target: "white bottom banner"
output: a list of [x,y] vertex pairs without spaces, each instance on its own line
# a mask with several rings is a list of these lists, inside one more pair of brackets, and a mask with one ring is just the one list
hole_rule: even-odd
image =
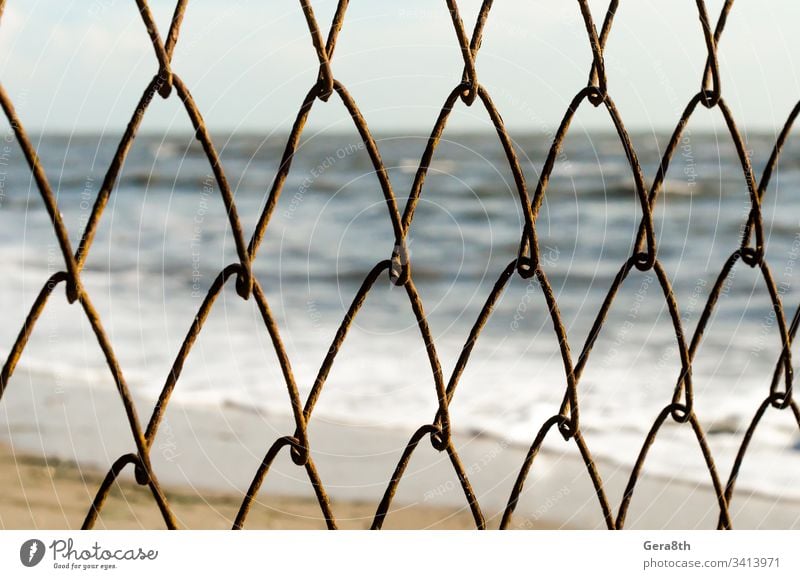
[[440,576],[489,577],[539,576],[543,573],[557,573],[563,577],[598,576],[634,577],[683,575],[698,577],[800,577],[800,531],[632,531],[608,532],[586,531],[436,532],[304,531],[104,531],[74,532],[69,531],[0,531],[0,577],[76,577],[88,575],[113,578],[185,576],[189,573],[203,577],[243,575],[265,577],[331,575],[352,578],[399,578]]

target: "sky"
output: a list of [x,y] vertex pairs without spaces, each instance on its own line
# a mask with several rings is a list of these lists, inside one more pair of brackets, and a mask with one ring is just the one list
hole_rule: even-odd
[[[0,26],[0,81],[11,95],[29,132],[121,132],[158,65],[134,0],[8,0]],[[234,132],[288,130],[302,99],[317,78],[318,63],[298,0],[190,0],[173,61],[173,70],[186,82],[211,130]],[[334,75],[351,91],[372,131],[428,133],[448,93],[461,79],[463,63],[445,0],[351,0],[332,64]],[[478,78],[491,95],[511,131],[554,132],[573,95],[585,85],[591,65],[591,51],[576,0],[495,0],[477,61]],[[706,53],[695,0],[622,0],[605,53],[609,90],[628,128],[637,132],[673,128],[685,104],[699,89]],[[773,130],[781,124],[800,95],[800,35],[793,34],[798,20],[797,0],[737,0],[719,47],[723,94],[744,130]],[[145,131],[190,131],[190,123],[175,95],[166,101],[157,97],[145,116]],[[343,104],[333,100],[316,104],[308,123],[318,130],[353,130]],[[492,128],[484,109],[459,103],[448,128],[468,131]],[[591,130],[612,130],[608,114],[589,106],[582,109],[574,122]],[[175,1],[150,0],[161,33],[165,36]],[[311,0],[322,30],[326,32],[336,4],[334,0]],[[701,111],[692,121],[694,127],[705,129],[723,126],[719,111]],[[458,1],[467,30],[471,32],[480,1]],[[609,2],[589,2],[599,27]],[[723,0],[707,0],[712,21],[716,21]]]

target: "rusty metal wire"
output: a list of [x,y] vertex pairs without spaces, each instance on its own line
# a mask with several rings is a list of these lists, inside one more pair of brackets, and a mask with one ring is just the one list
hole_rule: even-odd
[[[300,106],[264,207],[247,244],[229,184],[210,135],[189,89],[170,65],[188,0],[178,1],[164,42],[146,0],[135,0],[158,62],[157,72],[142,94],[107,170],[77,249],[73,249],[45,171],[8,95],[0,83],[0,103],[23,152],[52,223],[64,261],[64,269],[49,277],[35,300],[0,373],[0,399],[5,391],[16,365],[54,289],[63,282],[68,303],[79,302],[102,349],[126,413],[136,449],[114,461],[98,491],[82,526],[92,528],[119,474],[132,464],[137,482],[150,489],[168,528],[178,526],[149,458],[152,446],[186,359],[225,284],[234,276],[236,293],[244,300],[254,298],[283,371],[296,429],[271,444],[253,478],[232,527],[244,528],[250,509],[276,457],[285,447],[296,465],[305,468],[328,527],[336,528],[335,515],[313,461],[306,429],[340,348],[374,284],[385,271],[395,285],[404,287],[428,355],[438,404],[432,421],[419,427],[406,445],[374,516],[371,528],[380,529],[390,512],[394,495],[415,450],[427,439],[438,452],[446,452],[459,480],[477,528],[487,525],[453,440],[448,409],[477,340],[508,283],[515,275],[538,280],[560,349],[567,385],[560,408],[538,430],[523,462],[499,525],[506,529],[546,437],[554,427],[566,441],[574,440],[592,483],[608,529],[622,529],[650,448],[667,420],[690,427],[700,449],[718,501],[720,530],[732,528],[729,506],[734,497],[736,481],[753,435],[767,410],[790,411],[800,428],[800,408],[794,399],[791,345],[800,324],[800,304],[788,325],[780,296],[765,257],[761,202],[800,110],[799,102],[788,116],[758,183],[749,156],[721,88],[717,47],[734,2],[726,0],[713,30],[704,0],[695,0],[708,59],[699,90],[681,114],[649,190],[632,143],[608,89],[603,53],[620,0],[611,0],[599,34],[587,0],[577,0],[592,52],[588,84],[579,90],[566,109],[531,197],[516,151],[487,89],[478,82],[477,57],[493,0],[484,0],[469,37],[455,0],[445,0],[464,62],[462,79],[445,100],[421,158],[407,202],[402,212],[376,143],[353,97],[335,77],[332,58],[350,1],[340,0],[325,39],[309,0],[299,0],[320,66],[317,78]],[[156,94],[168,99],[174,92],[182,102],[210,164],[228,216],[239,260],[219,272],[190,326],[147,423],[143,428],[115,352],[91,299],[81,281],[81,273],[105,209],[147,109]],[[395,239],[393,252],[367,274],[334,338],[307,399],[303,403],[278,328],[259,280],[252,274],[252,266],[285,184],[308,116],[317,100],[325,102],[336,94],[344,104],[369,155],[388,210]],[[512,172],[524,220],[517,256],[500,274],[468,336],[452,374],[446,382],[421,300],[414,283],[406,240],[430,165],[452,111],[459,100],[467,107],[479,102],[489,115]],[[536,220],[572,119],[584,101],[607,111],[628,159],[642,215],[634,248],[610,286],[576,362],[573,358],[557,302],[540,257]],[[682,365],[672,397],[653,421],[630,475],[622,499],[615,512],[604,491],[603,482],[581,431],[578,384],[621,285],[635,271],[656,273],[674,330]],[[688,342],[674,292],[658,258],[652,214],[682,135],[697,106],[720,110],[740,160],[751,206],[740,244],[724,264],[709,295],[702,314]],[[692,363],[724,285],[738,262],[760,271],[775,312],[782,345],[769,392],[753,416],[726,480],[718,470],[693,403]],[[6,2],[0,0],[0,17]]]

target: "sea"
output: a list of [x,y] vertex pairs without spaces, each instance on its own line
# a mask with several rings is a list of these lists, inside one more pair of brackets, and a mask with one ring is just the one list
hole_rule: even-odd
[[[235,244],[220,192],[200,143],[190,134],[137,136],[107,205],[81,275],[133,393],[155,400],[210,285],[224,267],[237,261]],[[366,149],[355,132],[305,134],[252,268],[269,302],[303,400],[307,396],[341,321],[369,270],[391,256],[395,241],[385,200]],[[407,239],[412,273],[447,381],[488,295],[505,267],[516,257],[525,221],[511,171],[495,133],[447,133],[435,153]],[[543,266],[552,286],[575,362],[614,278],[632,252],[642,214],[629,164],[616,133],[573,131],[559,155],[536,223]],[[617,296],[578,384],[582,431],[593,455],[621,465],[632,465],[656,416],[671,401],[680,369],[679,349],[664,295],[654,273],[633,270]],[[559,346],[540,285],[514,275],[479,338],[450,405],[453,430],[528,446],[543,422],[558,411],[566,385]],[[738,248],[751,205],[741,164],[727,132],[687,132],[680,142],[654,211],[658,258],[671,281],[688,343],[725,260]],[[438,400],[424,344],[405,290],[382,274],[368,295],[331,370],[311,419],[411,431],[435,418]],[[724,287],[692,364],[696,412],[724,479],[758,405],[767,397],[782,345],[777,321],[761,272],[739,262]],[[290,415],[289,397],[277,357],[255,302],[237,296],[232,278],[218,299],[183,368],[171,405],[228,405]],[[50,275],[65,268],[43,201],[18,147],[6,138],[0,164],[0,358],[5,359],[36,296]],[[113,389],[106,362],[79,304],[69,305],[59,287],[36,326],[18,366],[43,381]],[[119,134],[33,135],[74,248],[78,243],[119,140]],[[800,301],[800,145],[790,138],[762,204],[767,259],[790,323]],[[288,136],[282,133],[214,135],[245,234],[248,240],[265,205]],[[800,431],[790,412],[770,409],[759,427],[746,462],[753,490],[800,498]],[[688,480],[709,480],[690,427],[666,421],[646,468]],[[428,138],[425,134],[376,134],[376,141],[402,212]],[[531,197],[550,146],[552,134],[512,135]],[[648,185],[652,182],[670,134],[642,131],[631,136]],[[746,145],[759,177],[777,137],[774,131],[746,134]]]

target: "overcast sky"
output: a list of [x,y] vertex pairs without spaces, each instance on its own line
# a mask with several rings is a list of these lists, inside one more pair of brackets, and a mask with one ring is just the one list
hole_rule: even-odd
[[[0,79],[15,101],[25,124],[32,131],[121,131],[158,64],[134,0],[9,0],[0,27]],[[209,125],[215,130],[258,131],[288,128],[317,73],[316,56],[297,0],[190,0],[172,68],[188,84]],[[349,88],[373,130],[428,132],[447,94],[461,78],[462,60],[444,0],[352,0],[332,64],[335,76]],[[592,58],[576,0],[495,0],[477,63],[479,80],[488,89],[512,132],[555,129],[571,97],[585,84]],[[622,0],[606,52],[610,92],[630,129],[672,128],[686,102],[699,88],[705,57],[705,48],[694,0]],[[800,36],[795,33],[799,10],[796,0],[737,0],[719,49],[725,96],[745,129],[771,129],[782,122],[799,96]],[[163,101],[158,97],[147,113],[144,127],[155,131],[191,129],[176,97]],[[341,103],[317,103],[309,121],[314,127],[349,129],[350,122]],[[488,117],[480,107],[459,105],[450,127],[467,130],[487,128]],[[607,115],[587,107],[576,121],[589,128],[611,128]],[[175,1],[150,0],[163,36],[166,32]],[[312,0],[322,28],[327,31],[335,5],[334,0]],[[460,0],[466,27],[471,32],[480,1]],[[721,124],[719,112],[701,112],[692,123],[700,129]],[[608,1],[591,1],[599,27]],[[722,0],[708,1],[712,21],[716,20]]]

